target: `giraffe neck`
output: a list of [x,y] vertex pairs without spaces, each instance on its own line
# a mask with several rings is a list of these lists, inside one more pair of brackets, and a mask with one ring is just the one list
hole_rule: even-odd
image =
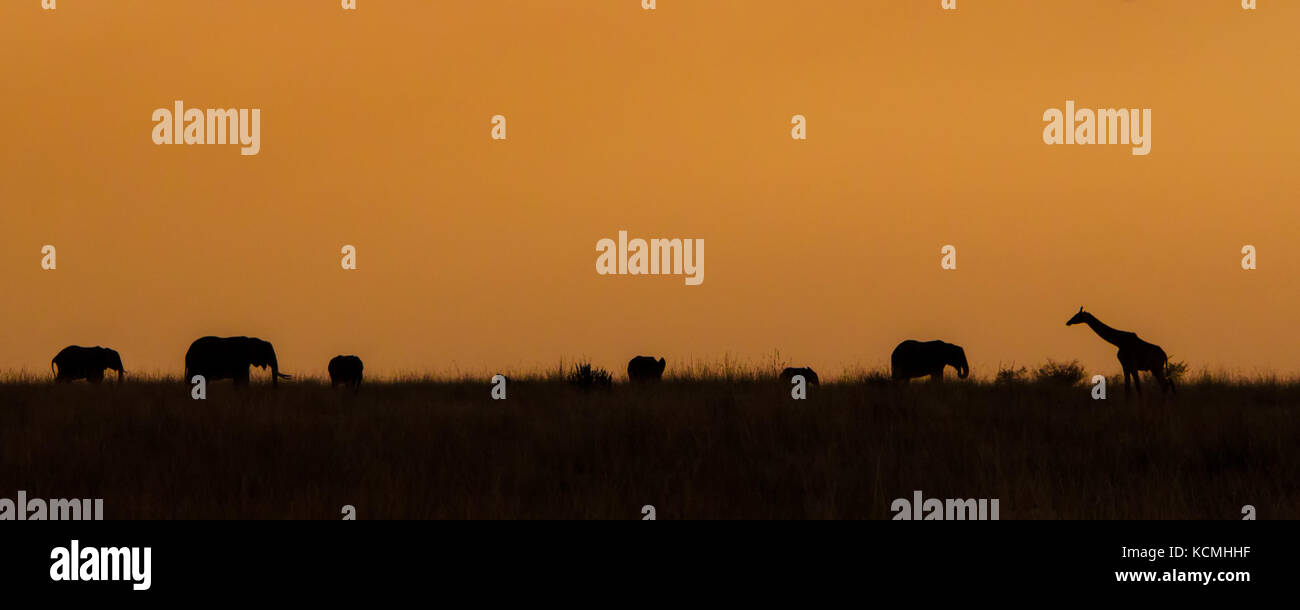
[[1102,339],[1118,347],[1123,347],[1127,342],[1127,333],[1112,328],[1102,323],[1093,316],[1087,322],[1090,328]]

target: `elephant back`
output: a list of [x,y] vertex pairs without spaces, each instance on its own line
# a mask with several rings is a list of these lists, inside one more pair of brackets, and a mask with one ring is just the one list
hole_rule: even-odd
[[666,366],[666,361],[663,357],[656,360],[653,356],[642,356],[638,355],[630,360],[627,369],[628,379],[633,382],[649,382],[662,380],[661,379]]
[[814,370],[808,367],[787,367],[781,372],[780,377],[781,381],[787,384],[791,383],[792,380],[795,375],[802,375],[806,383],[813,385],[819,385],[819,380],[818,376]]

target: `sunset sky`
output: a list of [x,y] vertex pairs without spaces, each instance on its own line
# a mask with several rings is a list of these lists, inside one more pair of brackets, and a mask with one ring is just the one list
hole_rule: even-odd
[[[250,335],[272,340],[287,373],[321,375],[334,354],[358,354],[371,374],[527,371],[582,357],[620,373],[633,354],[666,356],[669,374],[684,361],[769,361],[772,353],[834,379],[848,367],[883,367],[901,339],[942,339],[965,346],[975,376],[990,377],[1000,366],[1079,358],[1092,372],[1119,373],[1113,349],[1085,328],[1063,325],[1081,306],[1199,369],[1300,374],[1293,324],[1300,319],[1300,161],[1299,1],[1265,0],[1248,12],[1235,0],[959,0],[958,11],[941,11],[938,0],[662,0],[649,12],[636,0],[358,0],[358,11],[342,11],[337,0],[178,2],[167,0],[58,0],[57,11],[41,11],[39,0],[0,2],[3,153],[0,186],[0,370],[48,371],[51,356],[68,344],[112,346],[121,352],[128,371],[180,374],[185,348],[202,335]],[[595,244],[621,230],[633,237],[702,238],[707,243],[704,284],[686,287],[681,277],[597,276]],[[261,154],[241,157],[237,146],[157,146],[150,113],[177,100],[192,108],[261,108]],[[1151,108],[1151,154],[1135,157],[1128,146],[1047,146],[1042,113],[1068,100],[1083,108]],[[340,269],[342,245],[356,245],[359,270]],[[808,140],[791,140],[791,116],[807,116]],[[957,246],[958,269],[940,269],[940,247]],[[495,114],[508,117],[508,140],[489,138]],[[40,269],[44,244],[57,246],[58,270]],[[1257,270],[1240,268],[1245,243],[1258,248]]]

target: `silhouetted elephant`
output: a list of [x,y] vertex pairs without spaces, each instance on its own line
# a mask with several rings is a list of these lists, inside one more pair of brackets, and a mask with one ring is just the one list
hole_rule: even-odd
[[340,355],[331,359],[327,365],[332,387],[336,387],[340,385],[350,386],[356,389],[362,383],[363,371],[363,364],[360,358],[354,355]]
[[819,378],[813,369],[805,367],[787,367],[780,373],[780,380],[787,385],[792,384],[792,378],[796,375],[802,375],[808,385],[819,385]]
[[941,341],[922,342],[913,340],[905,340],[897,346],[891,356],[892,376],[895,381],[904,381],[917,377],[930,376],[933,382],[941,382],[944,366],[953,366],[957,371],[959,378],[966,378],[969,373],[969,366],[963,349],[959,346]]
[[655,359],[649,356],[637,356],[630,360],[627,369],[628,378],[632,383],[655,382],[660,381],[666,366],[666,362],[664,358]]
[[257,338],[241,337],[219,337],[207,336],[194,341],[187,351],[185,358],[185,380],[188,384],[194,375],[203,375],[208,382],[223,379],[232,379],[235,385],[247,385],[250,377],[250,365],[262,368],[270,367],[273,386],[278,386],[278,379],[289,379],[290,375],[279,373],[277,359],[272,344]]
[[119,353],[112,349],[101,347],[83,347],[74,345],[65,347],[52,359],[51,366],[55,374],[55,382],[69,382],[79,379],[85,379],[92,383],[98,383],[103,380],[105,369],[117,371],[118,381],[121,382],[124,374],[123,366]]

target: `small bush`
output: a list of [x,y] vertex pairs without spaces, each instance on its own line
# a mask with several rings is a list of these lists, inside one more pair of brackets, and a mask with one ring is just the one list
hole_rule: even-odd
[[612,376],[610,372],[601,368],[595,368],[589,362],[575,366],[573,371],[566,377],[569,383],[584,390],[596,389],[609,389],[612,385]]
[[1188,364],[1184,361],[1170,361],[1166,364],[1165,373],[1168,378],[1176,383],[1180,383],[1186,375],[1188,371]]
[[1035,373],[1035,380],[1040,383],[1065,386],[1071,386],[1081,383],[1085,376],[1085,371],[1080,363],[1076,360],[1066,363],[1056,362],[1049,359],[1047,363],[1039,367]]
[[997,385],[1014,385],[1028,382],[1029,370],[1025,367],[1014,368],[1014,364],[1009,367],[1002,367],[997,371],[994,383]]

